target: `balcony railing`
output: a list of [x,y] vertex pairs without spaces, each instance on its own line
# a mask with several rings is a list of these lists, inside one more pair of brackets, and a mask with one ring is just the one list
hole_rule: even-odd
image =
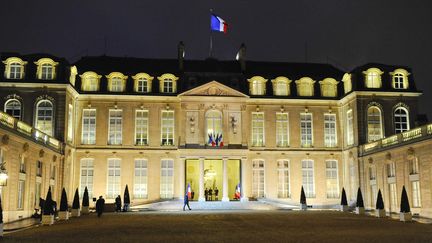
[[56,150],[61,150],[62,143],[58,140],[44,133],[29,125],[24,122],[20,121],[6,113],[0,111],[0,124],[6,126],[6,127],[15,131],[20,134],[33,140],[44,144],[47,146],[52,148]]
[[360,151],[361,155],[366,155],[383,149],[392,146],[402,145],[413,141],[417,141],[425,139],[432,136],[432,124],[428,124],[423,126],[407,131],[397,134],[380,140],[365,144],[360,147]]

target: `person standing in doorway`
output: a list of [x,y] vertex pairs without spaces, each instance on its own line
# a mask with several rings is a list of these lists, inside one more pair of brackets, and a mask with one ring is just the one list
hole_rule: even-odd
[[118,195],[115,200],[116,208],[116,212],[121,212],[121,199],[120,195]]
[[215,196],[215,201],[218,201],[218,195],[219,191],[217,187],[216,187],[214,192]]
[[102,217],[101,216],[104,210],[104,207],[105,201],[102,196],[100,196],[96,203],[96,210],[98,217]]
[[209,200],[210,201],[214,200],[212,198],[213,190],[211,188],[208,190]]
[[185,210],[186,205],[190,211],[191,209],[189,205],[189,197],[187,193],[186,193],[184,197],[184,201],[183,210],[184,212]]
[[205,196],[205,201],[208,201],[208,190],[206,187],[204,192]]

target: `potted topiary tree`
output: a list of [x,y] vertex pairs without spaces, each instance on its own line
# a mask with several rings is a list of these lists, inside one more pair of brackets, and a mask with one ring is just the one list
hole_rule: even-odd
[[356,214],[364,214],[365,212],[363,199],[362,194],[360,187],[358,189],[357,195],[356,210]]
[[341,201],[340,210],[343,212],[347,212],[348,210],[348,205],[346,195],[346,193],[343,187],[342,190]]
[[409,202],[407,194],[405,188],[405,186],[403,186],[401,198],[400,218],[400,221],[407,222],[413,221],[412,220],[412,214],[411,214]]
[[382,196],[380,189],[378,192],[376,204],[376,209],[375,214],[376,212],[376,217],[385,217],[386,215],[385,209],[384,208],[384,204]]
[[303,186],[301,188],[301,196],[300,198],[301,210],[307,210],[307,205],[306,198]]
[[75,193],[72,206],[71,216],[74,217],[79,217],[80,215],[80,207],[79,200],[78,187],[75,192]]
[[60,204],[60,208],[58,216],[59,216],[59,220],[68,220],[69,218],[68,203],[67,196],[65,188],[63,188],[61,198]]
[[51,192],[51,188],[49,187],[48,191],[44,205],[42,219],[42,225],[52,225],[54,222],[54,208]]
[[130,198],[129,193],[128,186],[127,183],[125,188],[124,195],[124,205],[123,212],[127,212],[129,209],[130,202]]
[[86,186],[84,191],[82,203],[82,207],[81,211],[83,215],[85,214],[89,214],[89,196],[87,186]]

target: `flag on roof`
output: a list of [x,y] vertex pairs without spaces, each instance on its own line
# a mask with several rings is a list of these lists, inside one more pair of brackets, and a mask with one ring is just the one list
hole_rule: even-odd
[[228,25],[225,20],[224,20],[220,17],[215,14],[211,14],[211,18],[210,25],[212,31],[222,32],[226,33]]

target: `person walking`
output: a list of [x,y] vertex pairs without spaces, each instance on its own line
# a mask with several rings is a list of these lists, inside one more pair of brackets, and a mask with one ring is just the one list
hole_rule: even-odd
[[102,217],[101,216],[104,210],[104,207],[105,201],[102,196],[100,196],[96,203],[96,210],[98,217]]
[[116,208],[116,212],[121,212],[121,199],[120,195],[118,195],[115,200]]
[[190,211],[191,209],[189,205],[189,197],[187,193],[186,193],[184,197],[184,202],[183,211],[185,211],[185,207],[187,206]]

